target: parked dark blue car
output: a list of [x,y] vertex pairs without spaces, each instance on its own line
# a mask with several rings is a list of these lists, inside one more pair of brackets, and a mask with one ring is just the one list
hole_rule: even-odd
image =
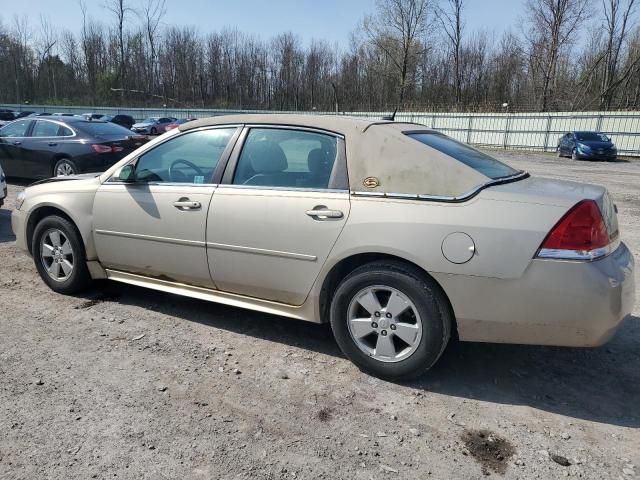
[[617,148],[608,136],[602,133],[586,131],[577,131],[567,133],[560,138],[557,149],[558,156],[563,157],[570,157],[575,160],[583,159],[590,160],[600,160],[615,161],[617,158]]

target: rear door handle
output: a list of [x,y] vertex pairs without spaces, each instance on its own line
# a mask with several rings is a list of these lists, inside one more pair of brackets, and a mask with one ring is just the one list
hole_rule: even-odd
[[20,141],[14,141],[13,144],[16,145],[20,145],[23,143]]
[[54,147],[58,145],[57,143],[48,143],[48,146]]
[[181,210],[191,210],[200,209],[201,207],[201,203],[197,201],[192,201],[188,199],[181,198],[180,200],[173,202],[174,207],[175,207]]
[[343,212],[338,210],[334,210],[323,208],[319,208],[306,211],[307,215],[315,219],[336,218],[343,218]]

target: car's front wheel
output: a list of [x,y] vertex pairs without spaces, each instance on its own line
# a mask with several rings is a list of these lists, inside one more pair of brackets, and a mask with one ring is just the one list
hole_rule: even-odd
[[436,362],[444,350],[450,337],[452,319],[447,300],[437,284],[417,269],[401,263],[391,262],[375,262],[358,268],[346,277],[337,288],[332,300],[330,322],[336,341],[345,355],[365,372],[386,379],[405,379],[420,376]]
[[82,290],[91,284],[91,278],[86,263],[85,251],[81,237],[71,222],[61,216],[49,216],[41,220],[37,225],[33,234],[31,247],[36,269],[46,284],[53,290],[59,293],[70,294]]
[[150,134],[153,136],[157,135],[157,133],[158,133],[156,128],[154,127],[152,127],[150,131]]
[[577,150],[574,148],[572,151],[571,159],[574,160],[579,160],[578,153],[577,155]]

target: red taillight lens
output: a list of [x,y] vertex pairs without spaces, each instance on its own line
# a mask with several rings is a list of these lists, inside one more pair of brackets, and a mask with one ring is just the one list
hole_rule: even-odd
[[92,146],[93,150],[97,153],[108,153],[112,152],[112,147],[107,145],[96,144],[92,144]]
[[583,200],[574,206],[553,228],[547,236],[540,247],[539,256],[550,257],[575,258],[571,256],[562,257],[562,253],[557,251],[569,251],[574,252],[576,258],[582,258],[581,255],[591,258],[589,252],[607,247],[610,243],[608,231],[598,205],[592,200]]

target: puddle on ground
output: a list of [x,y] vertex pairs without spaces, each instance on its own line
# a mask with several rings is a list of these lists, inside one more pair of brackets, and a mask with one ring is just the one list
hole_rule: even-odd
[[483,474],[488,475],[492,472],[501,474],[505,473],[510,459],[515,452],[514,447],[507,440],[488,430],[466,430],[461,437],[470,455],[480,463]]

